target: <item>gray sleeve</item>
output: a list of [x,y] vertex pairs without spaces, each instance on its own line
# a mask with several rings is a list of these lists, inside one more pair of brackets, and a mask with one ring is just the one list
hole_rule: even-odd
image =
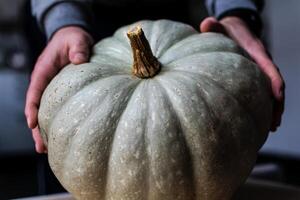
[[71,1],[63,0],[31,0],[31,7],[33,16],[36,18],[41,30],[46,34],[48,41],[56,31],[61,28],[67,26],[74,25],[82,27],[88,30],[90,29],[91,14],[90,7],[91,0],[75,0]]
[[216,18],[220,18],[223,14],[231,10],[242,9],[244,9],[252,11],[257,12],[257,8],[255,3],[251,0],[205,0],[206,6],[209,14],[216,17]]

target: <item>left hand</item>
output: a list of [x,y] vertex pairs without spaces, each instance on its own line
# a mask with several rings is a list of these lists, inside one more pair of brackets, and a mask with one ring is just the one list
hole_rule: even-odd
[[93,39],[90,34],[83,29],[79,27],[75,26],[67,26],[58,30],[53,36],[39,57],[35,65],[32,73],[29,87],[27,91],[26,99],[25,112],[26,117],[28,126],[32,130],[32,134],[35,144],[35,148],[38,153],[46,153],[47,149],[42,140],[39,129],[38,124],[38,111],[40,103],[41,98],[44,91],[49,83],[59,71],[69,63],[80,64],[88,61],[89,58],[90,48],[93,43]]
[[285,88],[284,81],[278,69],[272,61],[262,43],[249,29],[246,24],[243,20],[237,17],[232,16],[228,16],[218,21],[212,17],[205,18],[200,25],[200,32],[220,32],[225,34],[232,38],[236,42],[247,52],[258,65],[263,72],[268,76],[271,82],[272,87],[272,91],[275,101],[272,122],[270,130],[272,131],[276,131],[277,127],[280,126],[281,121],[281,117],[284,109],[284,90]]

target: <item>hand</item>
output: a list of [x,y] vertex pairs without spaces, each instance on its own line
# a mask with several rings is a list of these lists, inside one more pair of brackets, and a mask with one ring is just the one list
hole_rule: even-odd
[[207,18],[200,24],[200,28],[201,32],[219,32],[224,33],[230,37],[240,45],[252,58],[256,62],[260,68],[269,78],[271,82],[272,87],[272,91],[275,101],[272,122],[270,129],[272,131],[276,131],[277,127],[280,126],[281,121],[281,117],[284,109],[284,92],[285,88],[284,81],[278,69],[272,61],[262,43],[256,36],[251,33],[244,21],[237,17],[233,17],[229,16],[231,17],[226,17],[219,21],[212,17]]
[[46,153],[47,149],[43,143],[39,130],[38,125],[38,110],[40,102],[41,97],[45,89],[54,76],[65,66],[70,62],[74,64],[80,64],[88,61],[89,55],[90,47],[93,43],[92,37],[85,31],[82,28],[74,26],[71,26],[62,28],[55,33],[42,53],[39,57],[35,65],[32,73],[29,87],[27,91],[25,110],[26,117],[28,126],[32,130],[32,134],[35,144],[35,148],[38,153]]

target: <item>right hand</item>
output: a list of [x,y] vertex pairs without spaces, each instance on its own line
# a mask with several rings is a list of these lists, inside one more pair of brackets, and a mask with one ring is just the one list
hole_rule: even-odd
[[279,127],[281,122],[281,118],[284,110],[285,92],[285,86],[283,78],[278,69],[268,54],[262,42],[250,31],[245,22],[241,19],[233,16],[229,16],[225,17],[219,21],[212,17],[209,17],[204,20],[203,21],[200,26],[201,32],[220,32],[230,37],[240,45],[251,57],[258,65],[258,66],[269,78],[272,87],[272,91],[274,99],[274,106],[273,110],[272,123],[270,129],[272,131],[276,131],[277,127]]
[[25,112],[26,117],[28,126],[32,130],[32,134],[35,144],[35,148],[38,153],[46,153],[47,150],[42,140],[39,129],[38,124],[38,111],[42,94],[45,89],[49,83],[60,70],[69,63],[80,64],[88,61],[90,52],[90,48],[93,44],[93,40],[90,34],[89,34],[81,28],[76,26],[70,26],[59,29],[53,36],[42,53],[39,57],[35,65],[32,73],[29,87],[27,91],[26,99]]

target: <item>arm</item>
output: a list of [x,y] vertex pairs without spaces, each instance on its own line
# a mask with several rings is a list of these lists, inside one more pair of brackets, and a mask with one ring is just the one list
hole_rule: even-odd
[[263,6],[263,0],[256,1],[250,0],[205,0],[206,6],[209,14],[219,20],[228,16],[235,16],[241,19],[246,23],[248,27],[254,34],[259,36],[262,28],[262,25],[259,13]]
[[52,79],[63,67],[69,63],[78,64],[86,62],[89,58],[89,54],[90,46],[94,43],[91,35],[85,30],[89,30],[90,19],[87,13],[88,6],[87,1],[76,1],[46,0],[32,0],[32,11],[38,22],[40,27],[45,33],[49,41],[46,47],[38,59],[35,65],[32,73],[29,87],[27,91],[26,99],[25,112],[28,126],[32,131],[32,135],[35,142],[35,148],[38,153],[42,153],[47,151],[42,141],[38,126],[38,110],[42,93]]
[[48,41],[54,33],[58,30],[64,27],[69,26],[78,26],[86,30],[90,30],[92,15],[91,4],[92,0],[76,0],[72,1],[60,0],[31,0],[31,8],[33,16],[35,17],[41,30],[46,34]]
[[254,28],[256,27],[261,28],[261,24],[256,4],[250,0],[206,0],[206,4],[210,13],[216,17],[217,19],[210,17],[206,19],[201,23],[200,28],[201,32],[207,32],[211,31],[216,32],[222,32],[226,34],[236,41],[240,46],[246,50],[246,51],[258,65],[261,69],[269,78],[271,82],[273,95],[275,100],[272,124],[270,128],[271,131],[275,131],[281,122],[281,118],[284,108],[284,81],[279,71],[268,54],[263,44],[258,37],[260,30]]

